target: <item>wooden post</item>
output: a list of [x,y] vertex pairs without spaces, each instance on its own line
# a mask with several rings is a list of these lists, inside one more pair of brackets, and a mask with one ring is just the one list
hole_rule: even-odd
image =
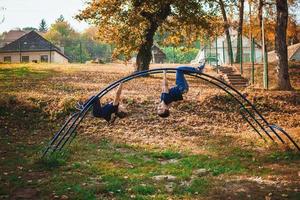
[[211,41],[209,39],[209,63],[211,66]]
[[219,73],[218,60],[218,49],[217,38],[216,36],[215,46],[216,50],[215,48],[216,56],[216,63],[217,73]]
[[51,65],[52,61],[52,44],[51,43],[49,49],[50,51],[49,62]]
[[262,41],[263,47],[262,45],[263,51],[263,64],[264,68],[263,73],[263,81],[264,89],[268,89],[268,64],[267,51],[265,41],[265,35],[264,31],[265,33],[264,26],[264,19],[263,17],[262,24]]
[[225,58],[226,60],[225,53],[225,48],[224,41],[222,42],[223,56],[223,64],[227,63],[226,62],[226,61]]
[[21,64],[22,62],[22,58],[21,49],[21,45],[20,41],[18,42],[19,48],[19,58]]
[[240,41],[240,56],[239,54],[240,59],[239,57],[240,63],[240,71],[242,75],[243,73],[243,39],[242,38],[243,36],[241,32]]
[[255,44],[254,37],[253,39],[251,34],[251,84],[254,85],[255,81],[254,69],[255,55]]
[[82,42],[80,40],[80,63],[83,63],[82,52]]

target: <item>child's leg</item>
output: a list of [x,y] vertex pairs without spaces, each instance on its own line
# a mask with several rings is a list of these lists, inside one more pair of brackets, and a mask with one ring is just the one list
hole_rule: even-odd
[[93,116],[96,117],[103,117],[101,116],[102,110],[102,109],[98,96],[95,100],[95,102],[93,104]]
[[194,68],[192,67],[188,67],[182,66],[184,67],[180,67],[176,68],[178,69],[176,73],[176,84],[181,92],[184,93],[188,92],[189,87],[187,82],[184,76],[184,71],[194,72],[198,71]]

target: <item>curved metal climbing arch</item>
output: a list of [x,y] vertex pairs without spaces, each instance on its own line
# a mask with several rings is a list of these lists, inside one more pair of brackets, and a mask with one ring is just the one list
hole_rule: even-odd
[[[300,147],[298,145],[291,137],[288,133],[278,126],[276,125],[269,124],[267,120],[261,115],[253,104],[244,96],[237,90],[223,81],[205,73],[185,71],[185,74],[203,80],[224,91],[231,96],[240,108],[239,111],[243,118],[264,141],[270,140],[274,142],[280,142],[284,144],[290,142],[296,149],[300,151]],[[147,70],[130,75],[119,80],[114,82],[102,90],[97,94],[89,99],[83,108],[83,109],[73,114],[69,118],[57,133],[53,137],[43,153],[43,157],[54,152],[62,150],[66,144],[70,144],[77,134],[76,130],[79,125],[84,118],[91,107],[97,96],[100,100],[104,96],[110,91],[117,87],[121,82],[124,83],[139,77],[142,77],[146,75],[163,73],[164,70],[168,73],[176,73],[177,69],[175,68],[159,68],[157,69]]]

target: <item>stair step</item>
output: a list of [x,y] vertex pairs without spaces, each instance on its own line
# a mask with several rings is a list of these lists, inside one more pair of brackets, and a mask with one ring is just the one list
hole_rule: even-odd
[[222,66],[224,67],[219,67],[219,71],[224,74],[223,76],[225,81],[229,83],[231,85],[237,87],[247,87],[248,85],[248,80],[244,78],[241,74],[237,74],[235,70],[231,67],[230,66],[226,67]]
[[228,80],[247,80],[245,78],[241,77],[227,77]]
[[239,74],[227,74],[228,77],[243,77]]
[[235,72],[233,71],[226,71],[228,70],[224,71],[226,70],[221,70],[219,71],[225,74],[233,74]]
[[230,82],[231,85],[247,85],[249,83],[243,82],[238,82],[232,83]]
[[248,80],[244,78],[232,78],[234,79],[229,78],[228,81],[244,81],[248,82]]

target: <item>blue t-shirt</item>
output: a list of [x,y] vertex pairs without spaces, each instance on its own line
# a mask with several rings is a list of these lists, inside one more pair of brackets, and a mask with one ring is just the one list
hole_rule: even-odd
[[113,103],[110,103],[106,104],[104,107],[103,105],[101,113],[102,117],[107,121],[110,121],[111,120],[111,116],[113,113],[117,113],[118,109],[118,106],[114,106]]
[[101,106],[99,101],[97,101],[94,103],[93,110],[93,115],[96,117],[104,118],[105,120],[109,122],[111,119],[111,117],[113,113],[117,113],[118,111],[118,105],[114,106],[113,103],[108,103],[102,107]]
[[177,86],[175,86],[170,89],[168,93],[162,93],[161,96],[161,101],[164,101],[167,105],[171,103],[176,101],[183,100],[182,93]]

